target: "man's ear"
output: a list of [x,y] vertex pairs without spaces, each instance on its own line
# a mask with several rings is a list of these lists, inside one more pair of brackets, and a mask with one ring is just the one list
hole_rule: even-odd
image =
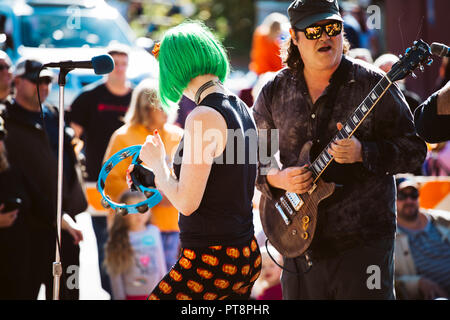
[[289,31],[291,38],[294,44],[297,45],[297,38],[296,31],[292,28],[290,28]]

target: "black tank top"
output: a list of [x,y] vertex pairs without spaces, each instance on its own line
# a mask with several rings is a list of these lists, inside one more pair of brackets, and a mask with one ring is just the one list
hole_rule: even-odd
[[[227,125],[227,144],[222,154],[214,159],[204,194],[198,209],[189,216],[179,215],[180,238],[182,247],[200,247],[216,245],[236,245],[248,242],[254,234],[253,224],[252,201],[254,191],[257,167],[257,138],[255,125],[247,110],[246,105],[237,97],[220,93],[211,93],[202,100],[201,105],[213,108],[223,116]],[[173,166],[175,175],[179,178],[183,151],[184,137],[178,148]]]

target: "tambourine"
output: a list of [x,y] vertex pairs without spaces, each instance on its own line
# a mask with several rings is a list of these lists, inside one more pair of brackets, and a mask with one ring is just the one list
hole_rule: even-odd
[[145,187],[132,177],[133,183],[137,190],[143,192],[147,199],[136,204],[129,205],[122,203],[117,203],[111,200],[109,196],[105,194],[104,189],[107,176],[116,165],[123,160],[129,157],[133,157],[132,162],[133,165],[138,166],[148,169],[140,164],[141,162],[138,157],[142,146],[140,145],[135,145],[123,149],[116,153],[109,159],[105,162],[101,169],[97,183],[97,188],[102,197],[101,203],[103,207],[114,209],[118,214],[125,215],[129,213],[145,213],[150,208],[156,205],[162,200],[162,196],[158,190],[154,188]]

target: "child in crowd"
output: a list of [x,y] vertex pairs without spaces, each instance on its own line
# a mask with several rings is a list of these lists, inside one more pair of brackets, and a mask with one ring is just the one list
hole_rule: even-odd
[[[109,237],[105,249],[105,266],[110,277],[113,295],[113,300],[145,300],[156,285],[163,277],[167,271],[162,244],[160,230],[149,222],[150,210],[143,214],[138,213],[122,216],[118,214],[115,216],[113,224],[109,232]],[[142,193],[138,192],[127,191],[120,197],[120,203],[124,203],[128,205],[137,203],[146,199]]]
[[259,279],[255,283],[254,289],[252,292],[252,297],[258,300],[282,300],[281,275],[281,268],[275,264],[275,263],[269,255],[267,251],[269,249],[270,254],[276,261],[280,265],[282,265],[283,261],[281,254],[277,250],[271,246],[266,247],[261,247],[262,265],[261,273]]

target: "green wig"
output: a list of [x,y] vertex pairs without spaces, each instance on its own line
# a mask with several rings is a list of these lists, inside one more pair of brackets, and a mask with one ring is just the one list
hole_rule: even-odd
[[184,91],[192,79],[200,75],[211,74],[216,75],[223,83],[229,72],[229,64],[226,52],[222,45],[207,28],[202,22],[189,21],[181,24],[168,30],[165,34],[162,40],[158,57],[159,63],[159,87],[162,106],[166,111],[175,108],[179,108],[177,104],[181,98]]

